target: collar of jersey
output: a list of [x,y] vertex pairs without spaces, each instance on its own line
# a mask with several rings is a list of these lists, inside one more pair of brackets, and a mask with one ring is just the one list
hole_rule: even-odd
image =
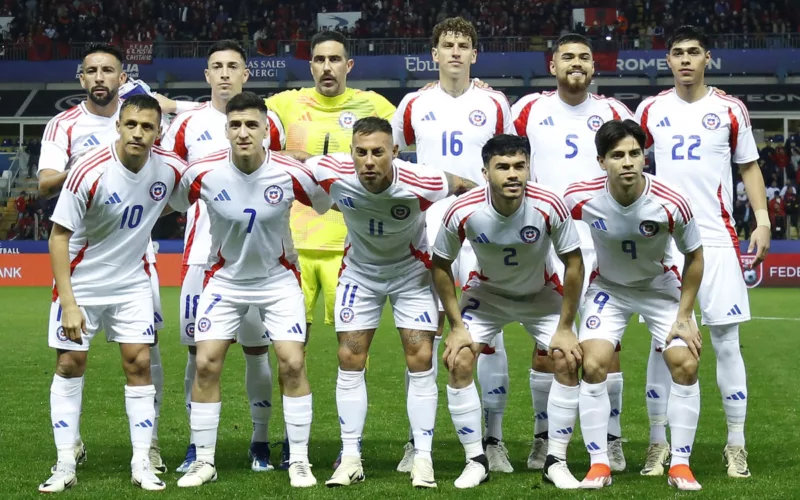
[[320,103],[323,107],[327,107],[331,108],[340,106],[350,100],[355,91],[347,87],[342,94],[332,97],[328,97],[321,94],[314,88],[310,88],[311,91],[315,100]]

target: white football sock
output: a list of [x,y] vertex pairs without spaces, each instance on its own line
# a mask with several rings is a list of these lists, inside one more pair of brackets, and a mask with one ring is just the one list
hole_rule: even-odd
[[530,371],[529,382],[532,398],[534,418],[534,436],[548,432],[548,403],[550,392],[554,378],[554,374],[539,372],[532,369]]
[[185,367],[184,384],[185,408],[187,413],[187,417],[191,418],[191,404],[192,400],[191,397],[193,384],[196,372],[196,355],[189,352],[188,354],[186,368]]
[[250,442],[268,442],[268,427],[272,409],[272,396],[273,386],[272,371],[270,363],[269,352],[258,355],[251,355],[245,354],[246,370],[245,377],[246,387],[250,408],[251,418],[253,425],[253,431]]
[[608,429],[607,433],[615,437],[622,437],[620,418],[622,413],[623,395],[623,372],[607,373],[606,388],[610,404],[608,424]]
[[477,362],[477,374],[478,382],[481,388],[482,403],[485,414],[486,425],[485,436],[495,438],[499,440],[503,440],[502,425],[503,416],[508,399],[508,392],[509,382],[507,354],[504,348],[503,334],[501,330],[494,339],[495,354],[479,354]]
[[83,377],[65,378],[55,374],[50,388],[50,407],[54,438],[58,454],[58,461],[70,465],[74,468],[76,464],[74,452],[76,442],[79,438],[78,429],[78,424],[80,417],[82,402]]
[[607,452],[607,436],[609,432],[609,421],[608,417],[611,406],[607,390],[607,381],[596,384],[591,384],[581,380],[579,394],[579,405],[580,423],[585,445],[590,456],[591,464],[600,463],[610,465]]
[[667,424],[667,405],[672,381],[670,372],[664,360],[658,344],[653,340],[650,347],[647,369],[646,390],[646,403],[650,426],[650,444],[667,444],[666,428]]
[[548,431],[548,454],[562,460],[566,460],[567,447],[574,431],[575,421],[578,413],[579,395],[580,391],[579,386],[564,386],[553,379],[548,405],[547,413],[551,424]]
[[308,447],[312,417],[312,394],[304,396],[294,397],[283,396],[284,414],[287,436],[289,441],[290,455],[290,464],[296,462],[308,462]]
[[158,429],[161,406],[162,406],[164,376],[161,358],[159,344],[155,344],[150,347],[150,368],[152,383],[155,389],[154,407],[155,415],[153,423],[152,440],[158,440]]
[[192,435],[191,440],[196,446],[196,456],[198,461],[214,464],[217,435],[220,420],[221,402],[213,403],[206,403],[192,402],[191,407],[190,424]]
[[359,443],[362,437],[368,408],[368,399],[365,378],[365,370],[355,371],[345,371],[339,368],[336,386],[336,400],[341,431],[342,446],[342,455],[360,458],[361,454]]
[[[410,381],[409,374],[407,368],[404,373],[404,377],[405,389],[407,397],[408,399],[408,394],[410,385]],[[408,442],[412,442],[414,438],[413,430],[409,421],[408,436]]]
[[424,372],[409,373],[410,383],[407,400],[407,410],[413,433],[416,457],[431,460],[432,443],[438,402],[438,391],[433,367],[429,370]]
[[483,454],[481,426],[481,410],[480,399],[474,382],[462,389],[457,389],[447,386],[448,402],[448,408],[459,439],[465,450],[467,460]]
[[131,441],[133,450],[133,461],[148,459],[148,453],[150,448],[155,417],[154,399],[156,392],[155,388],[152,384],[145,386],[132,386],[126,385],[124,389],[126,410],[129,421]]
[[683,464],[688,465],[690,455],[694,445],[694,441],[699,419],[700,407],[700,396],[699,381],[690,386],[685,386],[672,383],[667,412],[671,432],[672,452],[671,466]]
[[442,340],[441,336],[438,337],[434,336],[433,341],[433,347],[432,351],[433,355],[432,360],[432,365],[434,372],[434,379],[437,380],[438,378],[438,368],[441,361],[439,351],[439,347]]
[[727,444],[745,446],[744,430],[746,417],[748,396],[745,365],[741,353],[739,341],[739,324],[732,325],[710,326],[711,339],[717,360],[717,381],[722,397],[723,408],[726,415],[728,430]]

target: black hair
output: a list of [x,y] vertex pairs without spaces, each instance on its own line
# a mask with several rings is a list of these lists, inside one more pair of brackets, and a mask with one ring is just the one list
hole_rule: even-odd
[[210,59],[211,55],[217,52],[226,51],[233,51],[239,54],[244,62],[247,63],[247,58],[246,53],[242,47],[239,43],[233,40],[228,39],[218,41],[211,46],[208,51],[207,55],[207,59]]
[[552,48],[552,53],[557,53],[561,46],[568,44],[575,43],[582,44],[586,46],[592,51],[592,46],[590,40],[586,37],[577,33],[568,33],[559,37],[554,44]]
[[120,109],[119,116],[121,117],[127,108],[133,108],[139,110],[155,110],[158,114],[158,124],[160,125],[162,114],[161,108],[157,100],[153,97],[147,94],[136,94],[124,100]]
[[242,111],[251,109],[255,109],[266,115],[268,110],[263,98],[250,91],[243,91],[230,99],[226,106],[226,114],[238,111]]
[[668,52],[670,51],[675,44],[686,41],[698,41],[700,45],[705,51],[709,51],[709,40],[706,34],[699,28],[692,25],[683,25],[678,28],[669,39],[667,45]]
[[646,141],[646,135],[641,126],[631,119],[627,119],[623,121],[617,120],[612,120],[607,122],[602,125],[596,134],[595,139],[595,143],[598,155],[604,157],[621,141],[628,137],[632,137],[637,141],[644,154]]
[[122,51],[117,47],[108,44],[102,43],[91,43],[83,55],[82,61],[86,59],[90,55],[97,53],[104,53],[109,54],[113,56],[122,64],[124,60],[124,55]]
[[356,121],[353,127],[353,135],[370,135],[377,132],[382,132],[392,136],[392,127],[389,121],[379,117],[366,117]]
[[501,134],[493,137],[486,142],[482,148],[482,158],[484,166],[488,168],[491,159],[496,156],[511,156],[520,153],[524,153],[526,157],[530,158],[531,149],[529,141],[527,137],[523,137],[507,134]]
[[337,31],[329,30],[325,31],[322,31],[314,35],[311,39],[311,50],[312,54],[315,47],[320,44],[325,42],[332,41],[342,44],[344,51],[345,59],[349,59],[349,53],[347,41],[343,34]]

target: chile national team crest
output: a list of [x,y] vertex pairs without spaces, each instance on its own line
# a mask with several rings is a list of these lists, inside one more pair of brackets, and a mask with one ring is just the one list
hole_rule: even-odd
[[57,339],[62,342],[67,341],[69,340],[62,326],[59,326],[56,332]]
[[339,123],[342,128],[349,129],[353,129],[354,123],[358,120],[355,114],[349,111],[344,111],[346,112],[341,113],[339,117]]
[[721,125],[721,120],[717,114],[713,113],[708,113],[702,118],[702,123],[705,128],[709,130],[716,130]]
[[391,208],[391,214],[395,219],[400,220],[405,220],[410,214],[410,210],[407,206],[403,205],[396,205]]
[[586,327],[593,330],[599,327],[601,323],[601,321],[599,317],[595,315],[594,315],[587,317],[586,323]]
[[480,110],[473,110],[469,115],[469,120],[471,124],[475,126],[480,127],[486,124],[487,120],[486,114]]
[[747,287],[750,288],[755,288],[762,282],[763,276],[763,262],[751,269],[747,268],[755,261],[755,255],[740,255],[740,260],[743,270],[743,277]]
[[593,115],[587,120],[587,124],[588,128],[594,132],[598,131],[604,123],[603,118],[597,115]]
[[206,319],[205,317],[200,319],[197,323],[197,329],[201,332],[206,332],[210,329],[211,325],[211,321],[207,318]]
[[149,193],[152,199],[157,202],[163,200],[166,195],[167,191],[167,187],[163,182],[157,181],[151,185],[150,190],[149,188]]
[[345,307],[341,309],[340,314],[340,320],[344,323],[349,323],[353,320],[355,315],[353,310],[349,307]]
[[524,226],[520,231],[520,236],[524,243],[535,243],[539,239],[540,235],[540,230],[533,226]]
[[265,189],[264,193],[264,197],[267,203],[272,205],[276,205],[282,201],[284,196],[283,189],[279,186],[275,185],[271,185]]
[[188,324],[187,323],[185,330],[185,334],[190,338],[194,338],[195,328],[195,324],[196,323],[192,322]]
[[657,222],[653,221],[644,221],[640,223],[639,230],[642,235],[649,238],[657,234],[659,230],[659,226]]

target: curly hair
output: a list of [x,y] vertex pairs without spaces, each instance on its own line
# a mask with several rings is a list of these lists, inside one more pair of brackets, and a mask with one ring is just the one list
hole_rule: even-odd
[[448,33],[452,33],[456,35],[461,35],[471,40],[473,48],[477,47],[478,38],[478,34],[476,29],[472,23],[461,17],[448,18],[438,24],[433,28],[432,43],[434,48],[438,46],[439,41],[442,36]]

